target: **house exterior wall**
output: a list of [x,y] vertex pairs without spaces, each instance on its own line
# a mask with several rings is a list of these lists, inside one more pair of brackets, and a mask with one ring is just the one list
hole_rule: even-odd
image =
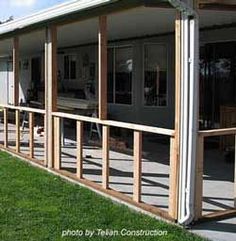
[[[117,120],[167,128],[174,128],[174,101],[175,69],[175,42],[174,35],[167,35],[165,36],[139,39],[127,41],[122,41],[112,42],[108,47],[117,46],[132,46],[133,50],[133,68],[132,97],[132,105],[116,104],[108,104],[108,113],[111,118]],[[144,53],[143,48],[145,43],[150,43],[163,44],[167,46],[167,66],[168,70],[167,79],[167,106],[144,106],[144,95],[143,91],[144,85],[144,69]],[[94,46],[87,46],[70,49],[60,49],[58,56],[58,68],[64,76],[64,55],[72,55],[76,56],[77,63],[76,70],[77,71],[75,80],[64,80],[65,88],[78,89],[83,89],[85,84],[88,79],[86,71],[81,71],[83,63],[82,56],[86,53],[88,53],[91,62],[95,63],[95,80],[98,80],[97,67],[98,69],[97,58],[97,46],[93,45]],[[211,42],[220,42],[236,40],[236,28],[229,28],[225,29],[205,30],[200,32],[200,45]],[[20,100],[26,101],[27,89],[30,88],[31,74],[31,58],[34,56],[22,56],[21,59],[20,80]],[[0,77],[1,79],[0,86],[2,90],[9,88],[7,78],[12,75],[7,73],[6,66],[6,60],[2,59],[0,62]],[[1,97],[1,103],[7,104],[8,98],[7,91],[2,91]],[[26,69],[23,67],[24,61],[28,61],[28,68]],[[41,78],[44,78],[43,73]]]

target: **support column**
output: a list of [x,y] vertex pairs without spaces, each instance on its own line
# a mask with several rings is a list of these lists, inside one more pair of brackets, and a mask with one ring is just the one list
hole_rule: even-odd
[[178,208],[178,219],[179,223],[186,225],[190,224],[194,218],[195,212],[194,208],[195,204],[196,188],[195,178],[196,174],[196,165],[198,142],[198,134],[199,96],[199,37],[198,14],[195,12],[182,11],[181,16],[181,73],[180,108],[181,112],[180,119],[180,150],[179,154],[180,158],[179,179],[179,195],[178,199],[179,203]]
[[99,68],[99,118],[102,120],[107,119],[107,17],[105,16],[100,16],[99,19],[99,25],[98,44],[98,48],[99,52],[98,55],[99,60],[98,58],[99,64],[98,62]]
[[169,187],[170,185],[169,198],[169,214],[172,218],[177,219],[178,215],[178,196],[179,174],[179,165],[180,135],[180,92],[181,66],[180,61],[181,63],[181,27],[180,12],[177,12],[176,16],[175,25],[175,137],[171,137],[170,142],[170,182]]
[[53,119],[52,112],[57,111],[57,29],[54,25],[46,28],[46,32],[45,53],[45,112],[46,110],[45,119],[45,157],[46,165],[50,168],[54,168],[54,143],[53,136],[54,138],[53,125]]
[[13,42],[13,69],[14,87],[14,102],[14,106],[18,106],[19,102],[19,39],[18,37],[14,37]]

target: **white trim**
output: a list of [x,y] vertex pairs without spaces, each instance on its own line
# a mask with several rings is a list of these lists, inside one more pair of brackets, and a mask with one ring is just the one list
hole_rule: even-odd
[[65,15],[93,8],[110,3],[115,2],[120,0],[72,0],[72,1],[54,6],[38,12],[31,15],[26,16],[0,25],[0,35],[3,34],[27,27],[34,24],[51,20],[58,17],[65,16]]

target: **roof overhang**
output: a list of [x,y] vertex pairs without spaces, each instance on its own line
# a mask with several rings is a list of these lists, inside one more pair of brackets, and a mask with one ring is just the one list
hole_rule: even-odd
[[39,29],[47,26],[53,24],[61,25],[70,23],[70,22],[82,20],[92,18],[103,14],[107,14],[141,6],[156,6],[171,7],[168,0],[104,0],[74,0],[69,2],[62,4],[57,5],[53,7],[43,10],[31,15],[8,22],[0,25],[0,39],[7,38],[11,37],[13,35]]

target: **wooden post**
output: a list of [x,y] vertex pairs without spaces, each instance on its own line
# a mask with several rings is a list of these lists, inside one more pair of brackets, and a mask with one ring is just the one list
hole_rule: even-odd
[[77,138],[76,136],[77,140],[77,177],[80,179],[84,178],[83,177],[83,122],[79,121],[77,121]]
[[172,218],[177,219],[178,203],[178,175],[179,175],[177,150],[176,147],[176,142],[177,142],[175,137],[171,137],[170,140],[170,165],[169,184],[169,214]]
[[8,109],[6,108],[4,108],[4,147],[7,148],[8,146]]
[[14,37],[13,42],[13,69],[14,87],[14,104],[16,107],[19,103],[19,39],[18,37]]
[[195,190],[195,220],[197,220],[202,217],[202,205],[203,187],[203,172],[204,154],[204,137],[199,135],[198,140],[197,158],[196,161],[196,171]]
[[133,150],[134,158],[134,184],[133,197],[134,201],[139,202],[141,201],[141,188],[142,182],[141,184],[142,172],[142,132],[138,131],[134,131],[134,140],[133,144],[134,146]]
[[45,106],[46,112],[45,116],[46,120],[45,119],[46,141],[46,154],[47,166],[52,169],[54,165],[54,149],[53,138],[54,134],[53,133],[53,119],[52,112],[57,110],[57,29],[54,25],[46,28],[46,32],[45,55]]
[[[47,157],[48,159],[48,147],[47,149],[48,145],[48,133],[47,135],[48,130],[47,126],[48,126],[47,118],[48,114],[47,116],[45,112],[45,115],[43,116],[44,120],[44,145],[43,143],[44,149],[44,166],[46,167],[48,162]],[[45,88],[46,90],[46,85]]]
[[176,16],[175,25],[175,137],[170,139],[170,179],[169,184],[170,188],[169,193],[169,214],[172,218],[177,219],[178,217],[178,198],[179,178],[179,171],[180,163],[179,165],[180,137],[180,123],[181,119],[180,102],[180,95],[181,87],[180,88],[181,73],[181,27],[180,12],[177,12]]
[[17,110],[15,112],[15,116],[16,132],[16,152],[19,153],[20,151],[20,112],[21,111]]
[[59,117],[54,117],[54,167],[56,170],[60,170],[61,166],[61,127],[60,129],[61,122]]
[[235,170],[234,177],[234,208],[236,208],[236,134],[235,136],[235,159],[234,172]]
[[107,17],[105,16],[100,16],[99,19],[99,26],[98,43],[99,55],[98,53],[99,61],[99,110],[99,118],[102,120],[107,119]]
[[29,112],[29,154],[30,158],[34,158],[34,114],[33,112]]
[[110,132],[109,126],[103,126],[102,139],[102,157],[103,163],[102,168],[103,166],[102,173],[102,185],[104,189],[108,189],[109,187],[109,135],[110,137],[109,130]]

